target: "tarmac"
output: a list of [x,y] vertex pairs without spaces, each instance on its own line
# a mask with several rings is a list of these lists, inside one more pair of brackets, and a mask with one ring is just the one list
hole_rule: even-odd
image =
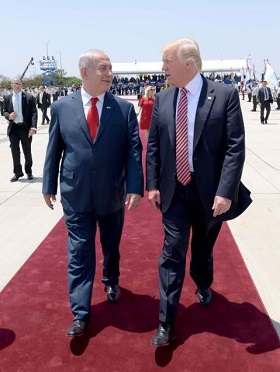
[[[251,190],[253,202],[249,208],[239,217],[228,224],[259,294],[277,332],[280,338],[280,227],[280,110],[276,110],[276,103],[272,105],[271,113],[267,125],[261,125],[259,115],[259,107],[257,112],[251,112],[252,103],[247,102],[246,97],[241,102],[246,131],[246,158],[242,180],[247,187]],[[42,177],[45,154],[48,138],[48,125],[40,125],[41,115],[39,110],[38,128],[37,133],[33,138],[32,147],[34,181],[27,181],[26,176],[11,184],[10,179],[13,175],[12,158],[6,133],[7,125],[4,117],[0,116],[0,213],[1,219],[0,242],[0,291],[4,288],[60,219],[63,214],[58,194],[55,210],[50,210],[46,205],[42,196]],[[243,283],[236,283],[238,287]],[[247,302],[245,297],[242,302]],[[125,97],[127,99],[136,97]],[[137,102],[132,100],[136,106]]]

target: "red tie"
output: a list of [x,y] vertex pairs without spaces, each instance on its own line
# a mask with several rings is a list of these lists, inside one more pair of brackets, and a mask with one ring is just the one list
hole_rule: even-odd
[[187,118],[188,107],[187,90],[184,88],[182,88],[179,102],[178,107],[176,127],[176,162],[177,180],[184,185],[187,185],[191,180],[191,176],[189,167],[188,154],[188,116]]
[[95,98],[91,98],[91,106],[88,112],[87,118],[87,122],[90,135],[93,141],[95,138],[99,123],[99,118],[98,111],[96,105],[96,101],[97,103],[98,99],[96,96]]

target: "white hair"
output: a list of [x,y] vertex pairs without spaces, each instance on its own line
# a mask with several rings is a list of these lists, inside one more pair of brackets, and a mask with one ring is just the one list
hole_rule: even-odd
[[79,65],[78,63],[79,69],[80,69],[84,67],[87,67],[87,69],[92,62],[92,57],[97,54],[105,54],[104,51],[97,49],[92,49],[88,50],[79,56],[79,61]]

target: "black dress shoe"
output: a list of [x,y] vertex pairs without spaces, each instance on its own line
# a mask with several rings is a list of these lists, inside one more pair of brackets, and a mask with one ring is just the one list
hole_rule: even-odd
[[18,174],[15,174],[10,180],[10,182],[14,182],[18,181],[19,178],[24,176],[24,174],[22,173]]
[[33,180],[34,178],[35,177],[31,174],[27,174],[27,179],[29,180]]
[[157,347],[166,346],[170,344],[175,338],[175,336],[172,324],[168,323],[163,323],[162,321],[159,325],[159,326],[155,335],[152,340],[152,345]]
[[85,331],[89,328],[89,324],[84,321],[80,320],[74,320],[71,326],[67,331],[67,336],[70,337],[76,337],[84,335]]
[[197,295],[197,297],[201,305],[205,306],[209,305],[210,301],[211,301],[212,295],[211,291],[208,287],[207,289],[197,289],[196,293]]
[[107,295],[107,298],[110,303],[117,303],[120,297],[121,293],[120,289],[118,285],[114,285],[110,286],[109,285],[104,287],[106,288],[104,289]]

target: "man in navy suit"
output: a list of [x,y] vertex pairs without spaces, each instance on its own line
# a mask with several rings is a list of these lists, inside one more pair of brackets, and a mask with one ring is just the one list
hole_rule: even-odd
[[39,88],[39,92],[37,96],[37,104],[39,109],[41,109],[42,113],[42,125],[45,125],[45,119],[47,124],[48,124],[50,120],[47,114],[47,111],[51,104],[51,98],[50,94],[45,91],[45,87],[44,86],[40,86]]
[[[102,279],[109,302],[116,303],[120,297],[119,278],[119,264],[120,258],[119,247],[124,221],[125,203],[130,211],[138,206],[143,195],[142,146],[139,136],[137,117],[133,105],[127,101],[108,93],[112,80],[112,67],[109,57],[101,50],[89,50],[79,57],[79,67],[83,85],[80,90],[52,104],[52,112],[43,178],[43,195],[48,206],[52,209],[57,193],[57,180],[60,172],[60,186],[61,200],[68,232],[68,286],[71,309],[75,318],[67,332],[68,337],[82,336],[89,325],[91,297],[96,264],[95,253],[95,244],[96,226],[99,226],[102,249],[104,258]],[[92,98],[97,98],[97,106],[99,121],[98,129],[94,140],[90,135],[87,120]]]
[[[263,80],[265,81],[262,81],[262,86],[258,91],[258,100],[260,104],[260,118],[261,124],[267,124],[267,122],[271,109],[271,104],[273,103],[273,99],[272,95],[271,90],[267,85],[267,81]],[[264,117],[264,111],[266,111],[266,115]]]
[[[200,73],[202,66],[199,48],[193,39],[180,39],[166,45],[163,49],[163,67],[169,88],[156,95],[153,111],[147,150],[147,182],[148,198],[154,208],[162,211],[165,236],[163,248],[159,261],[159,281],[160,295],[159,326],[151,344],[155,346],[164,346],[174,339],[174,325],[185,275],[186,257],[191,229],[192,229],[190,274],[197,287],[197,296],[200,303],[205,306],[210,303],[212,295],[210,288],[213,281],[213,247],[220,231],[223,220],[234,218],[245,210],[251,201],[248,191],[240,181],[245,157],[245,134],[238,92],[228,85],[207,80]],[[183,97],[185,112],[181,107],[180,98]]]

